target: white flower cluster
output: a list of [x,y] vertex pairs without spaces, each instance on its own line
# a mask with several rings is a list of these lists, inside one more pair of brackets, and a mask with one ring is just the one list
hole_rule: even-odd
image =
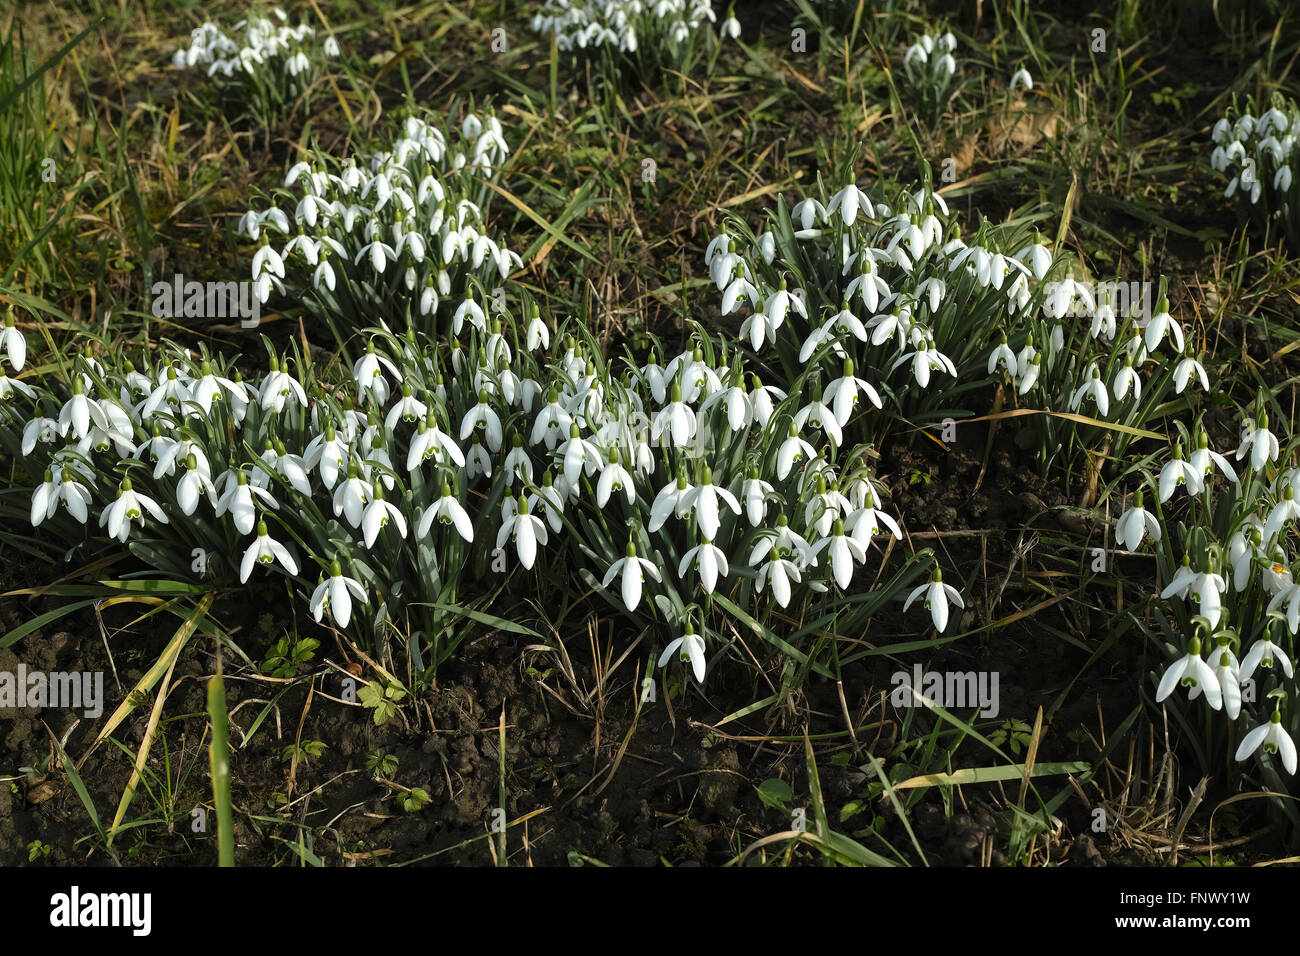
[[[1291,102],[1286,113],[1274,106],[1257,118],[1248,112],[1241,114],[1234,122],[1223,116],[1215,125],[1211,134],[1215,147],[1211,155],[1211,164],[1215,169],[1232,177],[1224,195],[1230,198],[1239,191],[1253,206],[1266,196],[1266,204],[1274,215],[1282,215],[1283,205],[1290,202],[1292,184],[1297,181],[1290,162],[1297,135],[1300,131],[1300,110]],[[1272,193],[1264,193],[1269,186]]]
[[[30,523],[38,527],[64,513],[82,525],[98,510],[98,525],[119,542],[169,543],[183,552],[196,540],[240,556],[241,582],[261,563],[299,576],[295,540],[327,571],[308,603],[318,621],[328,608],[340,628],[349,625],[354,603],[435,601],[445,573],[466,563],[444,551],[449,542],[512,548],[525,570],[566,526],[629,613],[638,609],[648,580],[658,582],[677,625],[692,619],[686,599],[698,591],[704,604],[724,583],[769,593],[779,607],[835,584],[845,590],[879,534],[901,539],[900,526],[881,508],[882,492],[862,465],[833,468],[819,433],[836,414],[820,401],[803,405],[745,372],[742,361],[707,361],[700,346],[616,377],[597,365],[601,357],[568,340],[564,355],[542,367],[493,323],[490,330],[471,326],[469,347],[441,353],[426,339],[375,328],[346,388],[304,387],[285,360],[271,356],[269,374],[249,384],[177,349],[145,372],[81,358],[65,396],[0,379],[0,437],[45,475],[31,497]],[[917,589],[940,630],[948,624],[948,605],[963,603],[955,588],[939,583]],[[534,310],[525,333],[533,346],[548,347],[551,330]],[[21,356],[17,331],[3,339],[12,357]],[[20,394],[35,406],[28,415],[12,407]],[[439,552],[429,547],[434,528],[443,528]],[[288,532],[272,538],[272,524]]]
[[[531,27],[535,33],[554,34],[558,50],[567,51],[608,47],[624,53],[633,53],[646,44],[661,46],[678,46],[685,42],[704,21],[717,22],[710,0],[545,0],[540,11],[532,18]],[[728,20],[728,33],[732,31],[734,20]],[[733,26],[738,36],[739,23]]]
[[279,82],[282,77],[294,78],[309,74],[313,67],[312,58],[318,52],[326,56],[338,56],[340,51],[336,40],[331,35],[318,42],[315,29],[306,23],[295,27],[287,25],[288,18],[282,9],[275,8],[273,14],[279,22],[255,16],[239,21],[234,28],[237,40],[210,21],[193,30],[189,47],[177,50],[171,61],[176,68],[207,67],[207,76],[234,77],[238,72],[250,75],[257,74],[271,82]]
[[921,101],[921,107],[930,123],[935,121],[956,91],[955,80],[958,68],[953,53],[957,45],[955,37],[948,31],[939,36],[923,35],[906,50],[903,60],[904,70],[909,85]]
[[[925,390],[939,377],[956,377],[958,368],[943,347],[971,348],[970,329],[950,334],[943,316],[954,311],[991,313],[1000,327],[1032,314],[1031,290],[1053,264],[1046,248],[1028,243],[1013,255],[993,246],[962,241],[943,224],[949,211],[941,195],[924,189],[902,195],[899,210],[873,200],[854,183],[835,193],[826,206],[811,196],[799,200],[788,214],[788,232],[783,211],[770,216],[769,229],[749,242],[724,230],[706,249],[706,264],[721,295],[724,316],[742,308],[749,313],[740,326],[741,339],[761,355],[763,348],[791,351],[790,360],[783,362],[790,376],[851,367],[864,373],[879,370],[884,378],[905,367],[918,387]],[[846,427],[860,395],[882,408],[876,387],[846,372],[856,384],[836,389],[836,415],[827,426]],[[1034,384],[1037,354],[1031,344],[1006,360],[1025,381],[1022,393]],[[802,279],[816,291],[810,300],[803,289],[788,289],[786,276],[810,261],[817,272]],[[1060,285],[1054,299],[1062,310],[1072,309],[1074,286]],[[989,361],[991,373],[1000,352]]]
[[1232,120],[1231,114],[1220,119],[1213,128],[1212,139],[1215,145],[1210,160],[1212,167],[1230,178],[1224,194],[1228,198],[1236,196],[1242,208],[1263,228],[1281,226],[1292,245],[1300,245],[1300,172],[1293,158],[1297,138],[1300,134],[1300,105],[1278,96],[1270,108],[1257,117],[1247,110]]
[[[404,135],[388,149],[363,160],[299,162],[290,169],[277,196],[291,211],[287,213],[277,205],[244,213],[239,225],[241,234],[262,243],[252,258],[252,276],[259,301],[266,302],[273,290],[302,300],[329,320],[350,329],[372,323],[376,312],[393,324],[414,325],[432,333],[440,303],[449,296],[461,305],[455,317],[455,334],[466,316],[485,332],[484,295],[523,263],[517,254],[495,240],[487,230],[482,206],[487,189],[480,180],[490,177],[510,153],[498,119],[469,114],[460,125],[455,143],[437,126],[415,116],[405,120]],[[271,245],[271,229],[290,237],[279,249]]]
[[[1269,672],[1294,680],[1292,663],[1281,643],[1286,632],[1295,635],[1300,628],[1300,585],[1293,580],[1292,529],[1300,518],[1296,494],[1300,467],[1279,462],[1280,448],[1264,413],[1245,419],[1235,458],[1248,466],[1240,477],[1229,459],[1211,449],[1205,431],[1199,429],[1191,455],[1185,455],[1182,443],[1177,443],[1154,484],[1159,506],[1168,503],[1181,488],[1194,506],[1181,561],[1161,592],[1160,599],[1184,601],[1195,629],[1186,653],[1168,667],[1157,689],[1156,702],[1165,701],[1179,685],[1189,688],[1189,700],[1203,694],[1210,707],[1236,721],[1245,703],[1264,700],[1262,692],[1244,699],[1242,689]],[[1116,541],[1122,548],[1137,549],[1148,539],[1158,546],[1169,541],[1160,516],[1148,510],[1140,489],[1116,523]],[[1235,759],[1244,760],[1264,743],[1281,753],[1288,773],[1296,772],[1295,747],[1276,714],[1243,738]],[[1217,469],[1232,507],[1210,509],[1208,498]],[[1250,648],[1239,661],[1238,654],[1248,638]],[[1265,469],[1279,466],[1270,482]]]
[[[1053,410],[1080,412],[1087,402],[1098,418],[1133,423],[1141,413],[1144,390],[1154,379],[1181,394],[1190,382],[1209,390],[1209,377],[1161,295],[1155,316],[1141,328],[1136,314],[1119,316],[1109,297],[1096,302],[1090,285],[1069,277],[1046,281],[1055,264],[1046,246],[986,228],[967,243],[950,223],[944,198],[928,189],[901,193],[896,208],[876,201],[851,182],[824,204],[811,196],[769,214],[766,231],[754,237],[739,221],[714,238],[706,249],[706,266],[719,292],[724,316],[741,311],[740,341],[765,360],[771,352],[787,376],[780,386],[792,390],[796,382],[817,395],[821,378],[837,376],[851,384],[826,389],[835,415],[822,423],[835,445],[853,421],[860,430],[871,424],[856,405],[862,396],[877,409],[884,408],[883,393],[892,395],[893,412],[914,419],[919,400],[932,392],[934,407],[952,407],[944,396],[969,387],[971,381],[1006,374],[1015,392]],[[1090,318],[1087,325],[1065,321],[1080,313]],[[1180,356],[1171,366],[1165,355],[1170,348]],[[791,275],[805,288],[788,288]]]

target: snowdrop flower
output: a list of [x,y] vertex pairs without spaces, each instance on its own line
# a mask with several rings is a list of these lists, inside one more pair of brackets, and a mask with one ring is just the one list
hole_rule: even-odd
[[964,609],[964,602],[959,592],[951,586],[943,583],[941,570],[936,567],[932,572],[930,582],[919,586],[913,590],[905,602],[903,610],[904,614],[916,599],[924,595],[924,605],[930,610],[934,626],[940,632],[945,631],[949,618],[949,604]]
[[808,442],[799,436],[798,431],[799,426],[795,422],[790,421],[788,437],[784,440],[778,451],[777,475],[782,480],[786,479],[796,463],[805,460],[811,460],[817,457],[814,449]]
[[1169,315],[1167,300],[1163,296],[1157,304],[1157,314],[1151,319],[1146,328],[1144,341],[1148,352],[1155,352],[1167,334],[1179,353],[1184,352],[1184,336],[1180,324]]
[[234,484],[229,484],[216,503],[215,514],[218,518],[229,512],[239,534],[247,535],[253,530],[256,519],[255,496],[266,506],[274,510],[278,508],[278,504],[268,490],[248,484],[248,475],[242,469],[236,471],[236,479]]
[[506,457],[504,464],[507,486],[513,487],[514,481],[519,478],[526,482],[531,483],[533,479],[533,464],[523,447],[522,436],[516,434],[513,439],[512,449]]
[[868,197],[856,184],[850,183],[833,196],[827,208],[827,217],[839,210],[845,225],[852,225],[856,218],[860,208],[868,218],[875,218],[876,212]]
[[335,560],[332,564],[330,577],[322,580],[314,591],[308,607],[318,624],[322,619],[327,607],[340,628],[346,628],[351,618],[352,604],[353,597],[362,603],[369,603],[366,594],[358,581],[343,576],[339,561]]
[[544,472],[542,484],[538,492],[529,496],[530,508],[536,509],[540,507],[545,513],[547,522],[552,532],[559,533],[562,527],[562,521],[561,516],[563,512],[564,497],[554,485],[550,470]]
[[504,520],[497,537],[496,547],[501,550],[507,541],[514,540],[518,557],[522,566],[526,569],[532,569],[539,545],[544,546],[548,541],[549,536],[546,525],[541,519],[529,513],[528,500],[521,493],[512,515]]
[[774,493],[772,485],[761,479],[757,468],[751,468],[749,475],[742,484],[742,496],[744,500],[745,512],[751,526],[756,527],[760,525],[765,516],[767,509],[766,497]]
[[1184,554],[1181,564],[1172,579],[1161,593],[1161,599],[1167,599],[1175,595],[1185,599],[1188,591],[1197,575],[1190,567],[1190,558],[1189,554]]
[[403,382],[403,376],[390,360],[376,353],[373,341],[367,344],[366,353],[354,364],[353,375],[357,384],[359,400],[364,400],[366,392],[371,392],[380,406],[385,405],[391,393],[388,383],[383,374],[386,368],[397,382]]
[[502,426],[499,417],[489,404],[489,393],[485,390],[480,390],[478,403],[467,411],[462,421],[459,436],[464,441],[477,431],[482,431],[486,438],[487,447],[494,453],[500,450],[503,440]]
[[818,472],[815,477],[814,493],[806,505],[804,517],[806,526],[820,536],[825,536],[830,530],[834,521],[842,514],[846,514],[852,511],[851,503],[839,490],[829,488],[824,473]]
[[702,638],[695,633],[692,624],[687,621],[683,635],[669,643],[659,658],[657,666],[661,668],[666,666],[672,658],[672,655],[680,649],[680,661],[689,662],[697,682],[702,684],[705,674],[706,663],[705,658],[705,646]]
[[850,514],[846,520],[851,529],[850,533],[864,549],[869,545],[871,538],[881,532],[882,524],[895,539],[902,540],[901,529],[895,520],[888,514],[877,509],[874,491],[868,486],[864,503]]
[[1168,500],[1179,486],[1185,485],[1188,494],[1193,496],[1198,495],[1204,490],[1203,473],[1199,471],[1183,458],[1182,444],[1178,441],[1174,448],[1174,457],[1163,467],[1158,480],[1159,501],[1163,503]]
[[391,522],[395,526],[399,537],[404,539],[407,534],[407,526],[404,516],[397,508],[383,499],[383,486],[380,481],[373,484],[371,499],[365,508],[361,522],[365,544],[368,549],[372,547],[380,531]]
[[[132,482],[127,477],[120,485],[119,497],[102,512],[99,523],[100,527],[107,526],[109,536],[125,543],[129,535],[132,520],[137,521],[143,527],[143,514],[146,510],[158,521],[163,524],[169,524],[167,516],[153,499],[133,490]],[[73,505],[69,500],[69,510]]]
[[1041,361],[1041,355],[1034,354],[1028,363],[1028,367],[1023,373],[1018,389],[1018,394],[1023,396],[1029,392],[1037,381],[1039,376]]
[[537,306],[533,305],[530,319],[527,326],[526,337],[526,344],[529,351],[535,351],[539,349],[548,349],[550,345],[550,329],[541,318]]
[[1273,596],[1267,606],[1266,613],[1272,613],[1284,605],[1286,606],[1286,617],[1288,627],[1293,635],[1300,626],[1300,585],[1291,583],[1279,589]]
[[[404,381],[402,385],[402,393],[400,399],[393,405],[385,419],[384,424],[389,431],[395,431],[399,422],[406,423],[414,423],[425,417],[429,410],[425,404],[414,397],[412,388],[409,383]],[[468,431],[461,438],[467,437]]]
[[1141,394],[1141,381],[1133,367],[1131,354],[1125,358],[1125,363],[1120,369],[1116,376],[1113,386],[1114,394],[1116,401],[1123,401],[1131,387],[1134,401],[1140,400]]
[[1078,411],[1085,398],[1091,398],[1095,404],[1099,415],[1104,418],[1108,414],[1109,408],[1109,398],[1098,368],[1095,362],[1090,365],[1088,380],[1073,393],[1070,406],[1072,411]]
[[993,375],[1000,364],[1007,373],[1013,377],[1017,376],[1019,368],[1019,360],[1008,344],[1007,337],[1005,331],[1000,334],[1000,342],[990,355],[987,370],[988,375]]
[[284,546],[270,537],[265,521],[259,521],[257,527],[257,538],[245,551],[241,564],[240,582],[246,584],[256,563],[273,564],[278,560],[290,575],[297,575],[299,569],[296,561]]
[[607,571],[602,581],[602,588],[608,588],[616,576],[621,576],[621,593],[626,609],[632,612],[641,600],[644,578],[646,573],[657,582],[662,580],[659,570],[648,560],[637,556],[635,543],[629,539],[626,551],[626,556],[615,561]]
[[1265,635],[1255,641],[1241,663],[1240,672],[1240,680],[1243,685],[1249,681],[1259,666],[1270,670],[1275,660],[1288,679],[1293,678],[1293,666],[1285,651]]
[[1211,709],[1218,710],[1222,709],[1223,699],[1218,680],[1212,668],[1200,657],[1201,643],[1199,637],[1193,637],[1189,643],[1188,654],[1172,663],[1163,676],[1157,690],[1156,703],[1163,702],[1180,683],[1184,686],[1190,687],[1189,700],[1194,700],[1202,691]]
[[1265,554],[1261,546],[1262,540],[1261,527],[1257,517],[1252,515],[1255,521],[1246,523],[1230,537],[1228,551],[1228,559],[1233,572],[1232,582],[1234,589],[1239,592],[1244,591],[1249,582],[1251,568],[1256,558],[1265,559]]
[[327,422],[324,433],[313,439],[306,448],[303,456],[306,469],[318,469],[324,486],[328,490],[333,488],[348,456],[348,443],[338,437],[332,422]]
[[1113,341],[1117,328],[1116,316],[1113,308],[1109,302],[1102,302],[1093,314],[1092,322],[1090,328],[1090,335],[1095,339],[1100,337],[1109,342]]
[[768,552],[769,560],[758,569],[755,588],[760,591],[768,587],[781,608],[789,607],[792,591],[791,583],[801,583],[801,572],[797,562],[781,557],[777,548],[771,547]]
[[865,563],[867,554],[857,539],[845,533],[843,519],[836,517],[831,525],[830,534],[820,539],[811,549],[814,557],[823,550],[827,550],[834,579],[841,589],[846,590],[851,582],[854,562]]
[[1234,720],[1239,716],[1242,704],[1239,675],[1230,650],[1225,647],[1211,649],[1211,659],[1219,662],[1212,670],[1219,687],[1225,711],[1229,719]]
[[453,526],[466,542],[472,542],[474,535],[473,526],[468,514],[460,503],[452,494],[449,483],[444,481],[441,496],[436,503],[425,512],[417,528],[417,537],[423,538],[427,535],[435,520],[445,526]]
[[263,381],[259,394],[259,404],[262,409],[271,411],[277,415],[281,413],[287,401],[292,397],[302,407],[306,408],[308,404],[307,397],[301,385],[287,370],[287,358],[282,367],[276,356],[272,355],[270,359],[270,371]]
[[601,449],[582,437],[577,422],[571,422],[570,427],[570,437],[557,449],[557,453],[561,458],[563,466],[563,474],[569,485],[576,488],[584,470],[588,477],[602,468],[604,459]]
[[189,516],[194,514],[200,499],[200,494],[206,495],[210,504],[215,506],[216,498],[216,491],[205,470],[199,467],[198,457],[191,453],[186,459],[186,471],[177,485],[177,503],[184,515]]
[[688,490],[681,500],[680,509],[683,516],[694,513],[700,530],[706,539],[713,540],[716,536],[720,526],[719,501],[723,503],[736,515],[741,514],[741,506],[733,494],[729,491],[712,483],[712,469],[705,465],[702,472],[700,484]]
[[670,395],[670,402],[656,415],[652,427],[652,439],[657,440],[666,435],[669,440],[668,444],[680,447],[687,445],[695,435],[697,426],[695,413],[682,401],[682,391],[679,383],[674,381]]
[[622,492],[631,506],[635,501],[636,495],[632,477],[621,464],[617,448],[610,448],[608,455],[608,461],[602,470],[597,489],[597,503],[602,509],[606,506],[612,494]]
[[91,503],[90,491],[83,484],[74,480],[72,472],[56,465],[46,470],[43,483],[34,491],[30,515],[33,527],[38,527],[43,521],[53,517],[57,512],[60,501],[65,505],[69,514],[84,526],[88,517],[88,508]]
[[285,270],[282,258],[269,243],[269,236],[263,236],[263,243],[253,257],[252,262],[252,278],[257,279],[264,275],[273,275],[281,278],[285,278]]
[[1262,534],[1264,544],[1269,544],[1282,533],[1288,524],[1300,517],[1300,505],[1296,502],[1294,489],[1291,484],[1287,484],[1282,496],[1271,510],[1268,518],[1265,523]]
[[1268,722],[1250,731],[1243,739],[1235,755],[1235,760],[1242,762],[1262,746],[1264,753],[1271,755],[1280,755],[1284,767],[1288,773],[1294,775],[1297,768],[1297,752],[1294,742],[1281,726],[1281,712],[1275,709]]
[[1020,88],[1031,91],[1033,87],[1032,78],[1027,69],[1021,68],[1012,75],[1009,87],[1009,90],[1013,92]]
[[1175,368],[1174,381],[1176,393],[1181,395],[1194,373],[1203,390],[1209,392],[1208,377],[1204,368],[1197,359],[1189,355],[1183,358]]
[[758,290],[743,274],[732,279],[724,291],[721,306],[722,315],[728,315],[734,310],[742,298],[747,299],[751,305],[757,308],[761,303],[761,296]]
[[650,521],[646,529],[652,533],[659,530],[671,516],[681,517],[684,513],[684,503],[688,494],[694,488],[687,480],[685,470],[681,469],[676,479],[663,486],[652,505]]
[[1189,464],[1200,473],[1207,478],[1211,475],[1213,467],[1217,466],[1224,475],[1233,483],[1238,483],[1239,479],[1233,468],[1224,456],[1210,449],[1208,445],[1208,435],[1203,429],[1198,433],[1197,446],[1189,457]]
[[38,441],[45,444],[53,444],[58,433],[58,420],[42,417],[36,417],[27,422],[23,431],[21,448],[23,457],[31,455],[35,449]]
[[16,373],[24,368],[26,354],[26,344],[24,336],[15,326],[13,312],[6,315],[4,326],[0,333],[0,347],[5,350],[10,364]]
[[781,323],[760,310],[756,311],[743,321],[739,331],[742,338],[748,337],[752,346],[755,351],[761,349],[765,341],[776,341],[776,332]]
[[1207,619],[1211,628],[1217,627],[1221,616],[1222,608],[1222,595],[1228,588],[1222,576],[1215,572],[1216,562],[1211,558],[1210,568],[1195,575],[1188,588],[1189,596],[1197,602],[1200,616]]
[[312,493],[307,467],[302,457],[294,454],[289,454],[282,441],[276,440],[273,460],[263,456],[272,467],[298,492],[309,497]]
[[678,575],[684,579],[687,570],[693,566],[697,572],[706,595],[714,592],[719,574],[725,578],[729,573],[729,565],[724,552],[713,544],[712,539],[706,536],[699,544],[686,552],[679,564]]
[[683,396],[685,403],[695,403],[703,395],[709,395],[721,389],[721,382],[716,372],[704,362],[702,350],[697,347],[691,354],[688,361],[670,363],[670,368],[675,366],[681,369],[680,380],[684,382]]
[[782,513],[778,517],[775,529],[761,532],[759,538],[750,555],[749,563],[750,567],[756,567],[760,558],[764,556],[770,548],[775,548],[781,558],[794,558],[799,565],[809,567],[818,565],[807,540],[789,527],[787,517]]
[[447,458],[459,467],[465,466],[465,458],[463,452],[451,437],[445,434],[439,429],[434,411],[429,409],[424,419],[419,422],[416,435],[412,439],[406,462],[407,472],[412,472],[424,462],[432,458],[441,464]]
[[[79,378],[74,378],[72,385],[73,393],[60,411],[58,420],[60,435],[66,437],[70,428],[75,439],[84,439],[90,432],[92,425],[106,432],[110,426],[105,414],[97,402],[85,396],[83,381]],[[22,384],[14,381],[15,386]]]
[[838,417],[824,402],[821,387],[817,386],[814,390],[812,400],[795,414],[793,421],[796,428],[803,428],[806,424],[815,429],[822,429],[833,447],[837,448],[844,441]]
[[1247,419],[1243,426],[1243,438],[1235,457],[1240,461],[1249,453],[1252,468],[1257,471],[1261,470],[1268,462],[1276,460],[1279,453],[1279,444],[1275,436],[1269,431],[1267,413],[1261,410],[1257,422]]
[[1143,493],[1139,488],[1134,494],[1132,504],[1118,519],[1116,527],[1116,542],[1131,551],[1137,550],[1145,536],[1150,536],[1153,541],[1157,543],[1161,540],[1161,529],[1156,518],[1144,508]]
[[724,21],[720,28],[720,35],[724,38],[739,39],[741,35],[741,25],[734,15],[730,15]]
[[843,375],[830,383],[827,387],[824,401],[829,404],[840,426],[847,426],[854,410],[859,402],[859,393],[864,394],[878,410],[883,407],[879,395],[873,386],[865,380],[855,376],[854,360],[846,358],[843,367]]
[[534,424],[530,438],[533,445],[545,441],[548,451],[553,451],[561,436],[567,433],[573,422],[572,417],[559,401],[558,393],[553,387],[548,393],[547,402],[540,410]]
[[890,367],[890,373],[911,360],[913,373],[916,383],[923,388],[928,386],[932,370],[946,371],[950,375],[956,376],[956,370],[950,359],[935,348],[933,340],[928,337],[922,347],[899,356]]
[[700,414],[703,414],[716,405],[721,405],[729,427],[733,433],[742,431],[748,428],[752,419],[752,411],[748,394],[741,385],[734,385],[724,388],[720,387],[707,396],[700,406]]
[[815,228],[817,223],[824,223],[828,221],[828,214],[826,209],[818,200],[811,198],[804,198],[791,209],[791,217],[799,222],[800,229],[795,231],[795,236],[801,239],[814,237],[820,235],[821,231]]
[[752,375],[752,388],[749,394],[749,400],[752,411],[753,423],[765,430],[777,404],[787,398],[787,393],[775,386],[764,385],[757,375]]

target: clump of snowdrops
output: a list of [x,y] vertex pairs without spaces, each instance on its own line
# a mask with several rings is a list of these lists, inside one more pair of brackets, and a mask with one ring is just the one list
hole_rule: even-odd
[[[22,510],[44,539],[87,551],[124,546],[153,568],[185,577],[204,572],[247,583],[255,574],[283,576],[313,616],[380,642],[394,625],[409,635],[416,664],[441,662],[454,648],[454,607],[488,570],[541,573],[550,564],[567,576],[574,557],[588,581],[617,608],[672,638],[661,665],[678,652],[702,681],[708,654],[726,651],[738,620],[796,658],[810,630],[790,627],[811,595],[837,592],[817,627],[832,625],[843,602],[853,615],[872,612],[917,576],[928,554],[915,555],[882,588],[844,597],[871,551],[903,537],[866,462],[852,454],[834,468],[819,436],[800,437],[794,400],[748,373],[738,355],[715,354],[706,336],[661,367],[653,364],[615,374],[591,342],[568,337],[548,356],[552,329],[531,303],[527,314],[467,327],[466,343],[446,347],[414,331],[364,330],[366,350],[343,383],[326,382],[299,358],[269,352],[264,376],[247,383],[220,358],[169,347],[131,362],[78,355],[52,383],[0,376],[0,442],[32,473]],[[923,602],[941,631],[963,599],[936,571],[905,603]],[[10,324],[0,343],[16,373],[26,357],[22,335]]]
[[1148,633],[1170,662],[1158,679],[1152,674],[1156,703],[1166,702],[1177,719],[1189,730],[1204,725],[1205,731],[1188,733],[1207,769],[1222,762],[1225,751],[1239,761],[1258,757],[1265,784],[1277,790],[1280,770],[1293,775],[1298,765],[1294,740],[1300,721],[1290,700],[1297,692],[1293,665],[1295,636],[1300,626],[1300,586],[1295,581],[1294,531],[1300,516],[1300,470],[1293,441],[1283,448],[1273,431],[1262,394],[1253,412],[1242,414],[1239,446],[1216,452],[1199,417],[1189,430],[1179,422],[1178,435],[1157,475],[1147,474],[1116,522],[1116,544],[1130,551],[1153,547],[1161,583],[1160,602],[1168,602],[1169,615],[1159,615],[1164,634]]
[[947,105],[962,86],[957,76],[959,66],[953,55],[958,43],[950,31],[937,36],[924,34],[906,49],[903,60],[904,71],[910,91],[916,102],[918,111],[925,122],[932,125],[938,121]]
[[519,255],[494,238],[486,219],[490,181],[509,152],[499,120],[470,113],[447,134],[439,124],[410,116],[390,149],[341,161],[323,155],[294,164],[268,207],[246,211],[239,223],[240,234],[260,244],[252,256],[251,273],[258,299],[265,304],[274,291],[327,324],[340,348],[346,352],[353,331],[372,325],[380,315],[391,327],[416,329],[432,337],[459,335],[467,321],[486,333],[486,310],[504,298],[507,277],[522,264]]
[[1243,112],[1234,105],[1213,127],[1211,165],[1229,178],[1224,197],[1236,198],[1239,208],[1262,229],[1282,230],[1292,248],[1300,248],[1300,173],[1293,158],[1297,137],[1300,133],[1300,109],[1294,101],[1277,94],[1268,109],[1257,117],[1255,101],[1251,99]]
[[[545,0],[529,24],[532,30],[546,38],[553,37],[558,51],[597,57],[609,70],[609,75],[627,73],[644,79],[667,69],[690,73],[693,59],[704,49],[718,50],[717,42],[705,43],[705,23],[717,24],[717,17],[711,0]],[[722,38],[738,38],[742,29],[733,14],[729,14],[718,29]]]
[[[1154,414],[1171,388],[1180,395],[1191,385],[1208,390],[1208,377],[1161,294],[1154,318],[1143,317],[1137,301],[1114,301],[1113,287],[1080,281],[1026,226],[982,224],[964,239],[942,197],[927,186],[897,190],[887,203],[851,182],[833,194],[802,198],[788,209],[782,198],[757,236],[740,220],[728,221],[706,249],[706,265],[721,296],[722,314],[742,316],[738,342],[786,391],[800,391],[812,400],[799,415],[800,426],[814,420],[833,446],[882,440],[892,421],[925,427],[970,416],[973,393],[995,383],[1004,384],[1006,402],[1074,416],[1066,420],[1041,415],[1027,433],[1045,471],[1059,457],[1068,463],[1083,461],[1095,435],[1080,434],[1080,418],[1094,420],[1098,434],[1117,424],[1121,445]],[[832,414],[815,415],[816,404],[825,404]]]
[[291,26],[284,11],[277,7],[272,10],[273,19],[252,14],[237,23],[229,34],[211,20],[192,30],[189,46],[176,50],[171,59],[177,69],[204,69],[224,102],[244,108],[266,126],[296,111],[307,113],[310,108],[310,92],[324,71],[326,60],[340,55],[339,44],[331,34],[319,32],[308,23]]

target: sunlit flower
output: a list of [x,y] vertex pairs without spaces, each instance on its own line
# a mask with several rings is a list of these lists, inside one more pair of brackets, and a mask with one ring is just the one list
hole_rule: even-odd
[[256,563],[273,564],[278,560],[290,575],[297,575],[299,569],[296,561],[284,546],[270,537],[265,521],[259,521],[257,527],[257,538],[245,551],[241,564],[240,582],[246,584]]
[[943,583],[941,571],[936,567],[932,572],[930,582],[919,586],[911,592],[904,605],[904,614],[918,597],[924,596],[924,604],[930,610],[934,626],[940,632],[945,631],[949,618],[949,606],[954,605],[958,608],[964,608],[964,602],[959,592],[951,586]]
[[445,526],[453,526],[466,542],[472,542],[474,537],[473,525],[468,514],[458,500],[452,495],[449,483],[444,482],[440,498],[429,508],[425,511],[417,528],[417,538],[425,538],[435,520]]
[[644,576],[647,574],[657,582],[662,580],[658,568],[648,560],[637,556],[635,543],[629,539],[625,557],[617,559],[607,571],[602,581],[602,587],[607,589],[616,576],[621,575],[621,592],[625,607],[630,611],[635,609],[639,603],[642,595]]
[[1212,668],[1200,657],[1201,643],[1199,637],[1193,637],[1189,643],[1188,653],[1171,664],[1163,676],[1157,690],[1156,703],[1163,702],[1180,683],[1184,686],[1190,687],[1189,700],[1194,700],[1202,691],[1211,709],[1218,710],[1222,709],[1223,699],[1218,680]]
[[1234,759],[1242,762],[1262,746],[1264,753],[1272,755],[1280,755],[1284,767],[1288,773],[1294,775],[1297,768],[1297,753],[1295,745],[1291,738],[1282,727],[1280,711],[1275,710],[1267,723],[1261,725],[1252,730],[1243,738]]
[[661,668],[667,665],[675,652],[680,651],[680,661],[689,663],[698,684],[702,683],[705,675],[706,662],[705,657],[705,646],[702,638],[694,632],[692,624],[687,622],[683,635],[670,642],[658,659],[657,666]]
[[343,576],[340,563],[336,560],[332,564],[330,577],[322,580],[314,591],[309,603],[310,610],[315,620],[320,623],[327,608],[340,628],[346,628],[351,618],[353,598],[363,603],[369,603],[366,594],[359,582],[354,579]]
[[1161,529],[1155,516],[1145,509],[1142,490],[1138,489],[1134,494],[1131,506],[1118,519],[1116,527],[1116,541],[1119,546],[1134,550],[1139,547],[1144,537],[1149,536],[1157,544],[1161,539]]
[[[131,480],[127,478],[122,481],[118,498],[102,512],[99,523],[100,527],[107,527],[109,536],[125,543],[129,535],[132,520],[136,521],[143,527],[143,514],[146,510],[154,519],[163,524],[169,524],[167,516],[156,502],[148,496],[134,491]],[[72,510],[72,503],[69,499],[69,509]]]

